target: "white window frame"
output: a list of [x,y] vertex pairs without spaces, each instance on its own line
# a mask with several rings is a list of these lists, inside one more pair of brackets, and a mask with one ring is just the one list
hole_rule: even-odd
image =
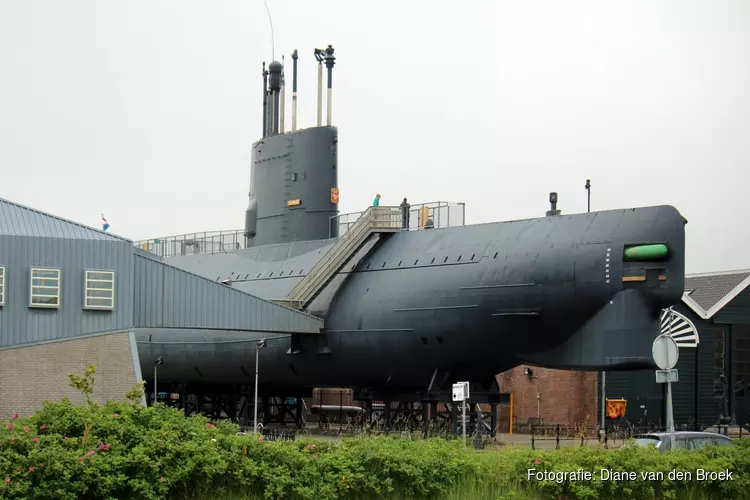
[[[83,299],[84,309],[91,310],[113,310],[115,303],[115,287],[116,283],[115,272],[111,270],[97,270],[92,269],[84,271],[84,295]],[[88,290],[106,290],[108,289],[96,288],[89,288],[89,282],[102,282],[111,283],[111,297],[89,297]],[[110,305],[99,305],[89,304],[89,299],[106,300],[110,300]],[[91,274],[107,274],[111,276],[111,279],[95,279],[88,276]]]
[[6,280],[7,282],[6,273],[6,266],[0,266],[0,307],[5,306],[6,294]]
[[[38,267],[33,267],[30,269],[29,292],[29,307],[36,308],[59,308],[61,301],[61,269]],[[34,297],[54,297],[58,299],[56,304],[34,303]],[[52,280],[56,280],[58,284],[54,287],[37,285],[34,285],[34,279]],[[35,288],[56,289],[56,295],[43,295],[34,293]],[[35,272],[47,272],[56,273],[56,277],[47,277],[43,278],[34,276]]]

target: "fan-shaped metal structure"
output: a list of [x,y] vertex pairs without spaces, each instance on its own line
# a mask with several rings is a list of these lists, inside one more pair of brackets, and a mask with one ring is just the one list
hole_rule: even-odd
[[699,336],[696,328],[692,321],[682,314],[672,309],[663,309],[661,317],[661,333],[670,335],[676,342],[679,347],[696,347],[699,343]]

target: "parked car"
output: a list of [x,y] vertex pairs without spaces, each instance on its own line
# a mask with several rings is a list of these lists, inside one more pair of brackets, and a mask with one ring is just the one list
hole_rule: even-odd
[[[720,446],[730,446],[734,444],[728,436],[711,432],[701,432],[677,431],[675,434],[675,449],[687,449],[691,450],[700,448],[711,445]],[[662,453],[669,450],[671,446],[670,432],[657,432],[633,436],[636,445],[641,446],[646,446],[653,445]]]

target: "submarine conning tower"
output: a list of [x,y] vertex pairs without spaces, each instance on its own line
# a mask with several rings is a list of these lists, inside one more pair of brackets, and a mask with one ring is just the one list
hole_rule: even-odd
[[[248,207],[246,211],[244,235],[248,247],[300,241],[325,239],[338,236],[338,226],[333,218],[338,214],[337,129],[331,125],[332,113],[332,70],[335,63],[334,50],[330,44],[326,49],[314,49],[314,55],[318,63],[317,127],[297,130],[297,50],[293,51],[292,102],[292,131],[284,131],[285,98],[284,65],[277,61],[270,62],[268,70],[263,62],[263,105],[262,138],[253,144]],[[322,125],[323,63],[327,67],[327,109],[326,126]]]

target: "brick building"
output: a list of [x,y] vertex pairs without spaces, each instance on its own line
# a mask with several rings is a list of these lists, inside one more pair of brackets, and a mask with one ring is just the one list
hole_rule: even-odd
[[[498,381],[501,391],[513,393],[513,409],[515,425],[524,425],[532,420],[547,423],[566,425],[575,425],[580,424],[595,425],[597,408],[597,374],[593,372],[548,369],[524,365],[498,375]],[[507,422],[507,409],[501,413],[503,422]]]

